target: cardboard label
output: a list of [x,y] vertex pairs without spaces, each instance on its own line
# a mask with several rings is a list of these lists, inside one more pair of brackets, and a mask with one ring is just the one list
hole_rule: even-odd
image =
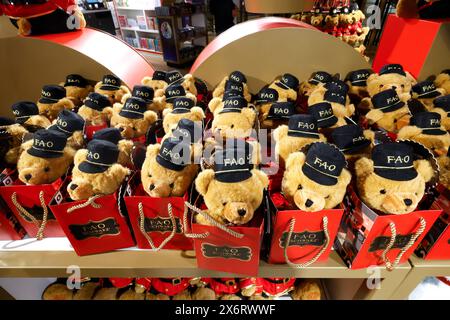
[[[145,217],[144,222],[144,228],[146,232],[171,232],[173,229],[173,225],[171,219],[167,217],[159,217],[159,216],[155,218],[151,218]],[[176,217],[175,216],[176,233],[182,233],[180,218]]]
[[[315,246],[323,246],[325,242],[325,235],[323,231],[317,231],[313,232],[306,231],[302,232],[293,232],[288,246],[308,246],[306,245]],[[284,232],[280,238],[279,245],[283,248],[285,247],[287,238],[288,236],[288,232]]]
[[116,235],[120,233],[119,226],[114,218],[110,218],[100,221],[92,221],[87,224],[82,225],[76,224],[69,225],[69,229],[72,234],[76,240],[82,240],[94,237],[99,238],[106,235]]
[[[371,244],[369,250],[369,252],[373,252],[379,250],[385,250],[388,245],[390,241],[390,237],[386,236],[379,236],[381,237],[376,237]],[[397,248],[395,249],[400,249],[406,246],[410,239],[412,238],[413,234],[409,234],[407,235],[397,235],[394,242],[392,249]]]
[[218,257],[228,259],[235,259],[245,261],[250,261],[252,256],[251,248],[247,247],[237,247],[221,246],[217,246],[210,244],[206,243],[202,243],[202,253],[204,257],[211,258],[216,258]]

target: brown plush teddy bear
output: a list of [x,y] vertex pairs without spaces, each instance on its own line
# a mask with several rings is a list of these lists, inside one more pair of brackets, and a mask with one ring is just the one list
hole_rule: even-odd
[[440,183],[446,187],[448,189],[450,189],[450,152],[446,152],[448,153],[437,158],[437,160],[439,167],[440,172],[439,175],[439,179]]
[[[199,174],[195,181],[195,185],[198,192],[202,195],[207,208],[206,213],[218,223],[225,224],[242,225],[248,223],[253,217],[255,212],[259,207],[263,199],[263,191],[268,185],[268,178],[266,174],[258,169],[254,168],[254,165],[248,161],[248,153],[243,149],[227,149],[215,153],[215,158],[214,169],[206,169]],[[197,214],[196,219],[197,223],[209,225],[210,221],[202,215]]]
[[195,85],[195,81],[194,77],[190,74],[183,75],[178,71],[171,71],[166,73],[165,78],[165,82],[167,83],[167,87],[165,88],[157,89],[155,92],[155,97],[160,97],[168,93],[165,89],[172,86],[181,86],[187,92],[197,97],[197,89]]
[[193,121],[189,119],[181,119],[173,130],[170,131],[162,138],[161,143],[168,138],[173,137],[186,141],[190,146],[191,160],[195,163],[202,157],[203,143],[202,145],[203,131],[202,121]]
[[333,145],[322,142],[316,142],[311,144],[306,152],[295,152],[289,155],[286,162],[286,169],[283,176],[282,185],[282,192],[288,201],[304,211],[314,212],[325,209],[330,209],[335,207],[342,202],[345,195],[347,186],[351,180],[351,173],[345,168],[346,164],[344,155]]
[[424,194],[426,183],[431,180],[434,174],[433,168],[428,160],[414,160],[413,148],[405,143],[397,142],[395,143],[387,143],[376,145],[372,151],[371,159],[364,157],[356,161],[355,166],[357,191],[362,201],[371,208],[387,214],[405,214],[414,211]]
[[441,115],[441,123],[445,130],[449,131],[450,129],[450,94],[445,96],[441,96],[433,100],[434,108],[430,111],[438,113]]
[[323,30],[324,24],[324,16],[320,8],[316,8],[313,13],[311,17],[311,25],[315,27],[320,30]]
[[114,144],[108,141],[102,140],[93,140],[88,143],[87,149],[79,149],[75,155],[74,162],[74,167],[72,171],[72,179],[67,188],[69,195],[72,200],[84,200],[96,195],[105,195],[114,193],[120,186],[126,177],[130,174],[130,170],[117,163],[119,152],[118,147]]
[[339,38],[342,38],[342,34],[339,32],[339,28],[338,27],[340,19],[339,10],[336,8],[330,8],[324,19],[325,26],[323,31],[329,34]]
[[148,86],[142,85],[135,85],[133,88],[132,92],[129,94],[125,94],[122,98],[121,103],[124,104],[128,98],[132,97],[136,97],[141,99],[145,101],[147,105],[147,110],[151,110],[156,112],[159,114],[163,111],[161,104],[158,104],[153,102],[154,96],[154,89]]
[[186,97],[182,97],[174,99],[173,104],[173,109],[168,108],[163,110],[163,127],[166,134],[170,132],[177,126],[178,122],[182,119],[188,119],[192,121],[203,121],[205,115],[202,109],[194,104],[194,101]]
[[68,146],[76,150],[81,149],[84,145],[84,134],[85,120],[78,114],[74,112],[67,110],[62,110],[59,114],[57,119],[53,121],[53,125],[50,126],[46,129],[51,130],[56,130],[66,135],[67,139],[67,146]]
[[363,98],[369,97],[367,86],[367,80],[369,76],[374,72],[369,69],[359,69],[349,73],[346,78],[346,82],[349,88],[348,94],[352,102],[357,106]]
[[69,110],[73,110],[75,106],[73,102],[70,99],[66,98],[66,90],[64,87],[56,85],[45,85],[42,89],[40,98],[37,103],[38,109],[40,114],[46,117],[52,122],[58,116],[59,112],[65,109]]
[[450,95],[450,69],[446,69],[448,70],[444,70],[438,75],[434,81],[436,87],[444,89],[446,93],[446,95]]
[[146,300],[193,300],[190,291],[190,278],[152,278],[152,290],[146,294]]
[[277,77],[269,86],[268,88],[275,89],[278,93],[278,101],[297,101],[297,94],[299,86],[299,80],[293,75],[288,73],[284,73],[281,77]]
[[48,130],[42,129],[35,132],[33,136],[33,140],[28,143],[27,142],[22,146],[24,151],[20,155],[17,165],[20,180],[25,184],[32,185],[48,184],[53,182],[64,175],[68,170],[73,161],[75,150],[67,145],[67,138],[64,134],[54,130]]
[[100,125],[108,124],[111,117],[111,108],[106,108],[111,106],[110,100],[105,96],[101,94],[93,92],[89,94],[87,98],[84,100],[84,104],[78,109],[78,114],[85,120],[87,124],[95,126]]
[[297,283],[294,289],[290,294],[293,300],[321,300],[323,295],[321,287],[318,280],[312,279],[297,279]]
[[354,105],[350,103],[350,99],[347,94],[348,90],[348,86],[342,81],[338,80],[334,80],[331,82],[326,83],[323,85],[319,85],[311,94],[308,99],[308,104],[309,106],[317,104],[323,102],[327,102],[331,104],[334,114],[338,117],[350,117],[354,114],[355,110]]
[[214,90],[213,93],[213,98],[222,98],[225,92],[229,91],[233,91],[237,96],[241,96],[245,98],[249,103],[251,100],[251,95],[248,88],[247,84],[247,80],[244,74],[239,71],[234,71],[228,75],[224,77]]
[[173,101],[178,98],[185,97],[193,101],[195,106],[196,102],[197,104],[197,99],[195,95],[185,90],[184,87],[178,84],[173,85],[169,86],[164,90],[158,90],[155,94],[153,101],[155,106],[157,106],[157,110],[173,109]]
[[139,98],[131,97],[126,100],[124,105],[117,103],[114,104],[113,108],[109,107],[105,109],[112,114],[110,122],[111,127],[119,128],[123,137],[129,139],[133,139],[143,137],[151,126],[158,118],[157,114],[153,111],[147,109],[147,105],[145,101]]
[[155,91],[159,89],[163,89],[164,90],[168,85],[166,81],[165,80],[166,76],[166,72],[162,71],[154,71],[152,77],[144,77],[141,82],[142,85],[148,86],[152,88]]
[[133,166],[132,161],[132,152],[134,145],[133,141],[123,138],[118,128],[105,128],[95,132],[92,137],[92,140],[105,140],[117,145],[119,150],[119,154],[117,162],[123,166],[131,168]]
[[413,115],[410,120],[410,125],[403,127],[398,133],[398,140],[412,140],[421,143],[435,154],[440,155],[446,154],[450,145],[450,135],[441,124],[441,117],[439,113],[431,112],[420,112]]
[[105,75],[100,82],[97,83],[94,88],[94,91],[107,97],[110,101],[111,105],[117,102],[121,102],[122,98],[125,94],[130,94],[130,91],[128,87],[124,85],[122,85],[122,81],[117,77],[113,75]]
[[375,133],[370,130],[364,130],[356,124],[349,124],[344,126],[337,128],[331,133],[332,141],[344,155],[346,159],[349,164],[349,168],[351,168],[354,161],[362,157],[370,157],[371,151],[374,143],[375,137]]
[[320,131],[325,131],[339,127],[347,124],[347,123],[344,117],[339,117],[334,114],[332,106],[329,102],[321,102],[316,104],[308,106],[308,114],[310,114],[314,117],[317,122],[317,125]]
[[198,172],[199,166],[191,162],[190,151],[190,144],[182,140],[172,137],[170,137],[164,140],[162,144],[149,145],[147,148],[146,157],[141,170],[141,181],[144,189],[151,197],[181,197],[185,194]]
[[24,135],[29,132],[22,126],[11,119],[4,117],[0,117],[0,159],[2,162],[2,169],[3,167],[3,161],[9,164],[16,164],[19,156],[22,151],[21,145]]
[[299,91],[301,95],[308,97],[309,97],[318,85],[327,83],[332,81],[333,79],[332,75],[327,72],[323,71],[318,71],[314,73],[313,73],[309,79],[300,83]]
[[326,142],[326,139],[324,135],[319,133],[316,119],[311,114],[298,114],[290,117],[289,120],[288,125],[281,125],[272,132],[276,143],[275,148],[275,154],[279,156],[280,163],[285,163],[289,155],[294,152],[299,150],[308,144],[319,141]]
[[89,93],[93,91],[93,88],[83,76],[76,74],[71,74],[66,77],[65,83],[60,84],[66,89],[66,97],[72,101],[74,105],[78,107],[82,105],[84,100],[88,95]]
[[37,105],[33,102],[27,101],[19,101],[21,102],[14,103],[11,108],[13,113],[15,117],[16,123],[17,123],[25,127],[29,131],[36,131],[40,129],[46,128],[51,125],[50,120],[46,117],[39,114],[39,110]]
[[446,91],[442,88],[436,88],[432,80],[426,80],[416,84],[412,86],[411,95],[412,93],[412,98],[418,101],[429,111],[434,107],[433,103],[435,98],[445,95]]

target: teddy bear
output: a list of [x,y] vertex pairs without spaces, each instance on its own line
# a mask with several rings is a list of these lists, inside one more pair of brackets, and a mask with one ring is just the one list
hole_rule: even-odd
[[66,97],[72,101],[77,108],[82,105],[84,100],[88,95],[89,93],[93,91],[93,88],[84,77],[78,74],[71,74],[67,76],[65,82],[61,84],[66,90]]
[[23,138],[28,132],[23,126],[6,117],[0,117],[0,159],[2,163],[1,168],[3,170],[3,161],[8,164],[12,165],[16,164],[19,156],[23,149],[21,147]]
[[434,175],[434,171],[429,161],[425,159],[415,160],[412,146],[400,142],[377,144],[372,151],[371,158],[362,157],[355,162],[356,185],[359,196],[364,203],[371,208],[387,214],[406,214],[415,210],[418,204],[424,195],[426,183],[432,179]]
[[194,162],[202,156],[203,146],[202,142],[203,134],[203,127],[201,121],[193,121],[189,119],[181,119],[173,129],[163,136],[161,143],[166,139],[172,137],[177,138],[181,140],[186,139],[186,141],[190,146],[191,160]]
[[289,155],[286,162],[286,169],[283,176],[281,189],[286,199],[300,209],[304,211],[313,212],[325,209],[332,209],[342,202],[345,195],[347,186],[350,182],[351,178],[351,174],[346,168],[346,161],[344,155],[333,145],[322,142],[315,142],[311,144],[306,152],[294,152]]
[[299,80],[293,75],[288,73],[284,73],[281,77],[277,77],[268,87],[277,91],[278,95],[278,101],[297,101],[297,93],[299,86]]
[[361,46],[364,41],[370,29],[367,27],[363,27],[362,24],[365,19],[364,13],[359,9],[359,5],[355,2],[351,2],[349,9],[349,15],[352,22],[350,29],[351,34],[356,36],[356,39],[351,36],[354,40],[353,45],[356,47]]
[[413,0],[399,0],[396,7],[396,12],[399,17],[404,18],[437,19],[445,19],[450,17],[450,5],[448,1],[444,0],[427,0],[423,1]]
[[158,118],[157,114],[153,111],[147,109],[147,105],[145,101],[140,98],[135,97],[131,97],[126,100],[125,104],[115,103],[113,107],[107,107],[106,113],[107,111],[112,115],[110,121],[110,126],[113,127],[119,128],[123,137],[127,139],[136,139],[145,136],[152,124],[155,123]]
[[47,128],[49,130],[56,130],[66,135],[67,139],[67,146],[71,147],[76,150],[81,149],[84,145],[84,134],[85,120],[78,114],[74,112],[67,110],[62,110],[58,115],[57,119],[54,120],[52,125]]
[[119,152],[117,145],[105,140],[91,140],[88,144],[86,149],[81,149],[76,152],[74,160],[74,167],[72,170],[71,182],[68,184],[67,189],[69,195],[72,200],[84,200],[96,195],[106,195],[114,193],[118,189],[125,179],[131,172],[129,169],[117,163]]
[[394,89],[387,89],[376,94],[370,99],[373,107],[365,116],[371,126],[375,124],[380,128],[390,132],[398,132],[401,123],[407,122],[410,116],[410,113],[408,107],[403,100],[399,97]]
[[445,130],[449,131],[450,129],[450,94],[447,94],[449,95],[437,97],[433,102],[434,108],[430,111],[438,113],[441,115],[441,123]]
[[33,134],[33,139],[26,143],[22,146],[24,151],[20,155],[17,163],[18,175],[19,179],[25,184],[30,185],[34,185],[49,184],[66,174],[73,161],[75,152],[73,148],[66,146],[67,140],[66,135],[58,131],[41,129],[37,131]]
[[[206,214],[217,222],[223,224],[243,225],[249,222],[262,202],[264,189],[268,188],[268,177],[264,172],[256,168],[249,160],[248,152],[241,148],[231,148],[215,152],[214,168],[201,171],[195,180],[195,185],[199,194],[203,196],[204,202],[207,208]],[[196,219],[197,223],[210,225],[212,223],[201,214],[197,214]]]
[[332,81],[333,79],[332,75],[327,72],[323,71],[318,71],[313,73],[309,79],[300,83],[299,91],[300,95],[304,96],[309,97],[316,87],[320,84],[324,84]]
[[126,94],[130,94],[130,91],[128,87],[122,84],[122,81],[118,77],[109,74],[103,76],[102,81],[96,83],[94,87],[94,91],[105,96],[110,100],[110,104],[113,105],[114,103],[121,102],[124,95]]
[[163,127],[166,134],[170,132],[177,126],[178,122],[182,119],[188,119],[192,121],[202,121],[205,117],[203,110],[199,107],[195,105],[194,101],[186,97],[181,97],[173,100],[173,109],[168,108],[163,110]]
[[267,129],[273,129],[278,127],[278,126],[287,124],[288,120],[296,113],[296,107],[294,102],[290,101],[283,102],[276,102],[268,104],[261,105],[258,115],[260,128]]
[[39,114],[39,109],[35,102],[28,101],[21,101],[14,103],[11,107],[12,111],[15,117],[16,123],[17,123],[23,126],[29,131],[33,132],[39,129],[46,128],[52,124],[49,119],[43,115]]
[[185,90],[184,87],[178,84],[173,85],[169,86],[164,90],[164,94],[157,96],[158,92],[161,94],[162,90],[158,90],[155,94],[155,96],[153,100],[153,104],[157,106],[157,110],[173,109],[173,101],[177,98],[185,97],[193,101],[195,106],[196,102],[197,104],[197,99],[195,95]]
[[439,182],[443,185],[448,189],[450,189],[450,149],[445,155],[441,155],[441,156],[437,158],[437,160],[439,167],[440,172],[439,177]]
[[342,37],[342,35],[338,27],[340,20],[339,10],[336,8],[330,8],[324,20],[325,24],[323,31],[333,36],[340,38]]
[[434,81],[436,87],[444,89],[446,93],[446,95],[450,95],[450,69],[446,69],[448,70],[444,70],[438,75],[437,75]]
[[168,85],[166,81],[165,82],[166,76],[166,72],[157,70],[153,73],[152,77],[147,76],[145,77],[141,80],[141,84],[150,87],[155,91],[159,89],[165,89]]
[[306,12],[302,12],[301,15],[300,21],[304,23],[311,24],[311,20],[312,12],[308,12],[308,11]]
[[309,106],[317,104],[323,102],[327,102],[331,104],[334,114],[338,117],[350,117],[354,114],[355,110],[354,105],[350,103],[350,99],[347,93],[348,92],[347,85],[343,81],[337,80],[332,81],[323,85],[319,85],[311,94],[308,99],[308,104]]
[[402,140],[412,140],[420,143],[437,155],[442,155],[447,153],[450,145],[450,135],[441,124],[441,117],[439,113],[431,112],[420,112],[413,115],[410,119],[410,124],[400,129],[397,136],[397,139]]
[[362,157],[370,157],[371,151],[374,144],[375,137],[375,133],[368,129],[364,130],[359,126],[355,124],[349,124],[336,128],[331,134],[331,141],[344,155],[347,161],[349,168],[352,168],[354,161]]
[[433,103],[435,98],[445,95],[446,93],[445,89],[441,88],[436,88],[435,84],[430,80],[426,80],[416,84],[412,86],[411,93],[412,99],[418,100],[429,112],[433,108],[434,104]]
[[268,298],[271,299],[277,298],[288,294],[294,289],[294,285],[296,280],[295,278],[284,278],[279,277],[275,278],[259,278],[263,288],[263,295]]
[[211,288],[214,292],[217,300],[242,300],[241,296],[236,295],[240,292],[240,284],[238,278],[209,278],[208,283]]
[[133,167],[132,160],[132,152],[134,145],[133,141],[123,138],[119,129],[117,128],[105,128],[95,132],[92,137],[92,140],[106,140],[118,146],[119,152],[117,163],[121,164],[121,165],[129,168]]
[[311,16],[311,25],[322,31],[324,27],[324,16],[320,8],[316,8]]
[[337,116],[334,112],[332,106],[329,102],[321,102],[309,106],[307,110],[308,114],[312,115],[315,119],[317,123],[318,129],[319,127],[319,132],[331,130],[344,125],[347,123],[344,117]]
[[147,300],[193,300],[190,291],[190,278],[181,278],[152,278],[151,288],[150,292],[147,292],[146,297]]
[[213,93],[213,98],[222,98],[225,91],[235,91],[236,95],[244,97],[249,103],[251,100],[251,95],[248,88],[246,76],[242,72],[238,71],[234,71],[228,75],[224,77],[214,90]]
[[294,289],[292,290],[290,294],[293,300],[321,300],[323,295],[321,287],[318,280],[312,279],[298,279]]
[[57,85],[45,85],[42,89],[40,98],[37,103],[39,114],[45,116],[51,121],[57,118],[59,112],[65,109],[69,110],[73,110],[75,107],[74,103],[68,98],[66,96],[66,90],[64,87]]
[[123,95],[121,102],[123,105],[129,97],[136,97],[141,99],[145,101],[147,105],[147,110],[151,110],[156,112],[159,114],[161,113],[163,109],[160,104],[158,104],[153,102],[154,96],[154,89],[149,86],[143,85],[135,85],[131,93]]
[[106,125],[109,121],[111,117],[111,107],[111,102],[106,96],[92,91],[84,101],[82,106],[79,108],[77,113],[85,120],[88,125],[98,126],[99,125]]
[[275,153],[279,158],[280,164],[284,164],[290,154],[301,149],[308,144],[319,141],[325,142],[327,140],[323,134],[319,133],[316,119],[311,114],[297,114],[290,117],[287,125],[281,125],[273,131],[273,136],[275,140]]
[[167,94],[167,87],[176,86],[181,86],[185,92],[192,94],[193,96],[197,96],[197,89],[195,85],[195,81],[194,77],[190,74],[183,75],[178,71],[171,71],[166,73],[165,78],[165,82],[168,84],[166,88],[157,89],[155,92],[155,97],[159,97],[163,96]]
[[358,105],[363,98],[369,97],[367,86],[367,80],[369,76],[374,72],[369,69],[358,69],[360,70],[355,70],[349,73],[346,78],[346,83],[349,88],[348,94],[351,100],[354,105]]
[[[258,92],[254,100],[254,106],[258,113],[258,114],[263,111],[268,112],[268,110],[270,110],[271,105],[276,102],[285,102],[285,99],[284,101],[279,99],[278,94],[278,93],[275,89],[269,88],[265,86]],[[223,104],[218,108],[213,105],[213,100],[211,100],[210,103],[212,105],[209,110],[218,110],[220,111],[222,107],[223,109]],[[224,96],[225,100],[227,96],[227,91]]]
[[250,300],[265,300],[266,298],[262,296],[263,292],[263,287],[262,278],[250,277],[248,278],[243,278],[239,279],[240,293],[240,295],[249,299]]
[[141,180],[144,190],[152,197],[182,197],[189,188],[198,172],[199,166],[191,162],[190,149],[190,144],[184,141],[174,137],[169,137],[160,144],[148,145],[145,160],[142,166],[141,173]]

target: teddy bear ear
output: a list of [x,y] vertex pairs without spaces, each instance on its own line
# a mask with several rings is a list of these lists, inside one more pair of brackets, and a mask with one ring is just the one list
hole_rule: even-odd
[[116,181],[121,181],[125,179],[125,177],[131,173],[130,169],[127,168],[121,165],[116,163],[110,167],[110,173],[114,178],[115,176]]
[[119,151],[124,153],[130,156],[134,145],[133,140],[123,139],[118,142],[118,147]]
[[214,113],[217,107],[221,104],[222,100],[221,98],[217,97],[213,98],[212,98],[208,105],[208,107],[210,110],[210,111]]
[[276,143],[282,140],[283,138],[287,136],[288,130],[288,126],[286,125],[280,125],[280,126],[276,128],[273,132],[273,137]]
[[31,140],[28,140],[22,143],[21,146],[22,150],[25,151],[32,147],[33,143],[33,139],[29,139]]
[[130,90],[127,86],[123,85],[120,86],[120,90],[121,90],[123,94],[131,94]]
[[401,128],[399,132],[398,133],[397,139],[401,140],[404,139],[410,139],[422,133],[421,129],[415,126],[406,126],[402,128]]
[[165,90],[163,89],[158,89],[155,91],[154,98],[162,97],[165,96]]
[[371,130],[368,129],[363,131],[363,134],[366,139],[370,140],[372,144],[374,144],[375,138],[375,132]]
[[170,108],[164,108],[162,112],[163,117],[164,117],[168,114],[172,112],[172,109]]
[[372,109],[366,114],[366,118],[374,123],[378,121],[383,118],[384,114],[383,112],[378,109]]
[[132,94],[129,93],[125,94],[122,96],[121,103],[124,104],[125,104],[126,100],[132,96],[130,95]]
[[121,103],[117,102],[118,103],[114,103],[112,108],[115,113],[119,113],[123,106]]
[[346,186],[351,182],[351,178],[352,178],[351,174],[348,170],[344,168],[341,173],[342,179],[343,184]]
[[186,95],[186,97],[195,102],[193,103],[195,104],[197,103],[197,99],[195,95],[191,93],[187,92]]
[[192,114],[199,120],[201,120],[205,118],[205,115],[203,109],[199,107],[192,107],[191,110],[191,114]]
[[65,98],[61,99],[58,103],[59,104],[63,106],[64,106],[65,109],[71,110],[75,108],[75,106],[72,100],[71,100],[67,98]]
[[296,168],[300,168],[303,164],[305,161],[305,154],[302,152],[294,152],[289,155],[286,161],[286,170],[293,170]]
[[210,183],[214,178],[215,173],[212,169],[208,169],[199,173],[199,174],[195,180],[195,185],[197,190],[200,194],[204,196],[207,192]]
[[102,84],[101,80],[100,82],[97,82],[94,87],[94,89],[96,92],[99,88],[100,90],[100,88]]
[[248,122],[252,124],[253,127],[254,120],[255,122],[256,112],[251,108],[242,108],[241,110],[241,114],[247,118]]
[[257,177],[260,181],[265,189],[266,188],[267,188],[269,184],[268,176],[262,171],[258,169],[253,169],[251,172],[253,176]]
[[412,76],[410,72],[406,71],[405,72],[407,78],[413,85],[417,83],[416,79]]
[[75,153],[74,160],[74,165],[77,166],[87,158],[88,150],[86,149],[80,149]]
[[429,161],[427,160],[417,160],[415,161],[414,162],[414,166],[417,172],[424,178],[425,182],[426,182],[430,181],[433,177],[434,175],[434,171]]
[[102,112],[104,114],[108,117],[109,120],[112,116],[114,112],[113,108],[111,107],[105,107]]
[[362,157],[355,162],[355,171],[357,176],[362,176],[371,174],[374,170],[374,165],[372,160],[365,157]]
[[159,152],[161,145],[159,144],[153,144],[148,146],[147,147],[146,154],[146,158],[155,158],[156,156]]
[[148,124],[153,124],[158,118],[157,114],[153,111],[149,110],[144,112],[144,119],[150,123]]

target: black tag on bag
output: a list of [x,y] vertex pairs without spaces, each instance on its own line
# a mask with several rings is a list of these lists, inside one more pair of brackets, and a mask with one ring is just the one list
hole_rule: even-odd
[[[144,228],[146,232],[170,232],[173,230],[173,226],[172,221],[170,218],[166,217],[159,217],[159,216],[155,218],[151,218],[145,217],[144,222]],[[179,218],[175,217],[175,222],[176,228],[175,232],[178,233],[182,233],[181,222]]]
[[92,221],[87,224],[81,225],[75,224],[69,225],[69,229],[72,234],[76,240],[83,240],[89,238],[96,237],[94,238],[99,238],[106,235],[116,235],[120,233],[119,226],[114,218],[110,218],[100,221]]
[[[305,231],[303,232],[293,232],[290,239],[288,246],[309,246],[307,245],[314,246],[323,246],[325,242],[325,235],[324,231],[319,231],[313,232]],[[288,235],[288,232],[284,232],[280,238],[280,247],[285,248],[287,239]]]
[[[369,252],[373,252],[379,250],[385,250],[389,243],[391,238],[388,236],[379,236],[374,239],[370,245],[369,250]],[[397,235],[394,242],[392,249],[400,249],[405,247],[413,236],[413,234],[410,234],[406,235]]]
[[214,258],[218,257],[228,259],[235,259],[245,261],[250,261],[252,256],[251,248],[247,247],[238,247],[220,246],[216,246],[211,244],[203,243],[202,246],[202,254],[207,258]]

